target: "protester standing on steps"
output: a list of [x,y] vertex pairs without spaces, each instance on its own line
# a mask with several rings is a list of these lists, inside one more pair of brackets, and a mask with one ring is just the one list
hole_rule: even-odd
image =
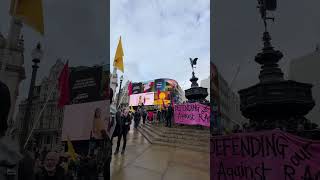
[[166,126],[168,127],[172,127],[172,123],[173,109],[171,105],[171,102],[168,107],[167,113],[166,116]]
[[161,121],[161,112],[158,108],[157,113],[157,119],[160,124]]
[[161,119],[162,117],[162,122],[165,123],[166,121],[166,108],[165,106],[162,110],[161,115],[162,115]]

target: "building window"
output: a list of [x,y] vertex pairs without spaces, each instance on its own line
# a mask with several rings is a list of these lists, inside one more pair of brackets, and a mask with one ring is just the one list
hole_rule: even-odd
[[50,118],[48,118],[48,128],[52,128],[52,119]]
[[51,136],[46,136],[45,143],[46,144],[51,144]]
[[58,128],[61,128],[62,126],[62,118],[63,117],[59,116],[58,123]]
[[41,130],[43,127],[43,117],[41,117],[39,127]]

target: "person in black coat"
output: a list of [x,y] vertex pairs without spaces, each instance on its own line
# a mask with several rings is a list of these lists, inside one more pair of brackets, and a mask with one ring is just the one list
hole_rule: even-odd
[[114,154],[118,154],[120,146],[121,139],[123,138],[123,145],[121,154],[124,154],[126,146],[127,136],[127,134],[130,129],[131,122],[131,118],[128,111],[124,111],[124,112],[121,118],[120,118],[121,120],[119,124],[121,131],[119,133],[117,144],[116,150]]
[[104,180],[109,180],[111,179],[111,175],[110,171],[112,156],[112,145],[111,140],[107,134],[106,131],[102,131],[103,142],[99,152],[97,158],[99,162],[102,162],[102,167]]
[[136,129],[139,125],[139,121],[141,116],[140,115],[139,111],[137,109],[134,113],[134,126]]
[[172,127],[172,123],[173,109],[171,105],[170,103],[167,109],[166,118],[166,126],[168,127]]
[[116,112],[116,118],[115,116],[116,122],[116,126],[111,139],[111,143],[113,143],[113,139],[114,137],[118,137],[119,139],[118,135],[119,137],[121,131],[122,131],[121,127],[122,129],[122,126],[120,126],[121,122],[121,109],[117,109],[119,110]]

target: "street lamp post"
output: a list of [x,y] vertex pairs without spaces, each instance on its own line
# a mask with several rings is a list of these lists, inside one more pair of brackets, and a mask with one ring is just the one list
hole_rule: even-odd
[[123,78],[123,74],[120,78],[120,84],[118,96],[117,100],[117,104],[116,105],[118,106],[116,106],[118,110],[118,108],[120,100],[121,90]]
[[41,59],[43,55],[43,50],[42,52],[40,43],[38,43],[36,48],[32,51],[31,55],[33,59],[34,60],[32,60],[34,64],[32,66],[33,70],[32,71],[32,75],[29,90],[27,101],[26,109],[24,118],[22,122],[23,126],[22,125],[22,129],[23,127],[20,140],[20,150],[23,151],[26,139],[28,136],[30,121],[31,110],[33,93],[36,79],[37,71],[38,67],[39,68],[38,64],[39,64]]

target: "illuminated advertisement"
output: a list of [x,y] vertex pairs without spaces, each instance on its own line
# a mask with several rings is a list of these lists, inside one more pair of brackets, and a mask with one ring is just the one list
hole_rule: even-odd
[[143,83],[142,82],[143,87],[143,91],[144,93],[149,92],[153,92],[154,90],[154,81],[148,81]]
[[159,95],[157,93],[154,97],[154,105],[162,105],[164,101],[165,106],[166,105],[170,103],[170,92],[166,91],[161,91]]
[[132,83],[132,94],[138,94],[143,92],[142,89],[143,89],[142,84],[143,83]]
[[134,94],[130,95],[129,102],[129,106],[138,106],[143,104],[146,105],[154,105],[154,96],[155,98],[154,92],[150,92],[146,93]]
[[157,90],[161,91],[165,91],[165,88],[166,84],[164,79],[157,79],[154,81],[155,91],[159,91]]
[[175,87],[177,86],[177,82],[174,80],[170,79],[166,79],[165,82],[165,87],[164,91],[170,91]]

